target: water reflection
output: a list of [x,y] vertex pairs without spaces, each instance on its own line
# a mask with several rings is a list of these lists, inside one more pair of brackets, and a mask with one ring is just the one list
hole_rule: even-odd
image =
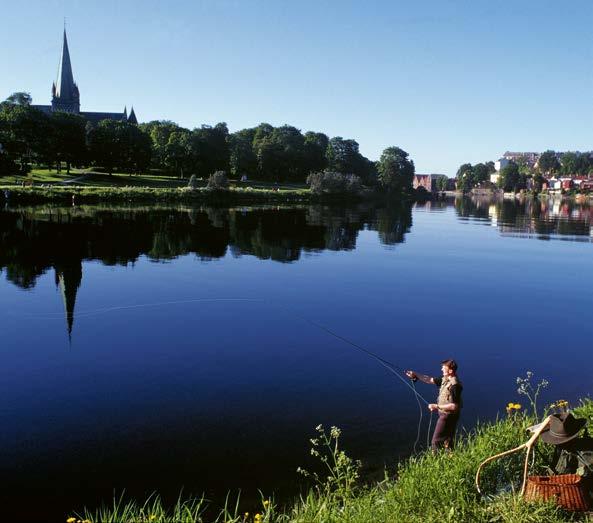
[[403,242],[412,225],[411,207],[405,203],[385,208],[363,205],[348,208],[320,206],[248,208],[161,208],[39,207],[8,209],[0,213],[0,270],[5,269],[7,279],[20,288],[30,289],[35,286],[37,278],[50,269],[55,270],[55,280],[63,299],[68,333],[72,334],[76,296],[82,281],[82,261],[97,260],[106,265],[128,265],[144,255],[154,261],[167,261],[193,252],[202,262],[224,257],[229,251],[234,258],[246,255],[286,263],[298,261],[303,254],[331,250],[355,250],[358,233],[364,229],[376,230],[383,245],[393,245]]
[[482,221],[498,228],[503,236],[531,238],[543,240],[559,239],[573,241],[593,242],[593,207],[587,202],[580,203],[570,199],[550,199],[541,201],[529,198],[517,199],[503,199],[475,198],[456,198],[454,203],[457,214],[462,218]]

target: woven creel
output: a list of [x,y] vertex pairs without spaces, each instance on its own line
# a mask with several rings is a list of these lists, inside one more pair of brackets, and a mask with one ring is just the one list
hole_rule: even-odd
[[591,510],[591,500],[583,481],[582,477],[576,474],[567,474],[565,475],[543,476],[532,476],[528,477],[525,495],[525,499],[529,501],[555,499],[556,503],[566,509],[572,511],[586,511]]

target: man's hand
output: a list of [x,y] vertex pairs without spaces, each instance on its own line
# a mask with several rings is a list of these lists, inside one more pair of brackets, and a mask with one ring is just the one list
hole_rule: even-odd
[[411,379],[415,381],[416,379],[417,381],[417,377],[415,372],[411,370],[406,370],[408,371],[405,371],[406,376]]
[[439,408],[437,404],[432,403],[428,405],[429,410],[432,412],[436,411]]

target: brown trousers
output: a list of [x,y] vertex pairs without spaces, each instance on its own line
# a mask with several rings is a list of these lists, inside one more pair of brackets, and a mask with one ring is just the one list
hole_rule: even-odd
[[459,412],[457,411],[452,413],[439,411],[438,418],[432,439],[432,449],[435,450],[442,448],[446,448],[452,450],[454,446],[454,440],[456,428],[459,418]]

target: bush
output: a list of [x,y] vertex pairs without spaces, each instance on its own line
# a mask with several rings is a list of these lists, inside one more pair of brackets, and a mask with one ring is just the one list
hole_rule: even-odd
[[217,171],[210,175],[209,180],[208,178],[207,188],[211,190],[223,190],[227,189],[229,185],[227,176],[225,171]]
[[352,174],[344,174],[336,172],[317,172],[315,173],[310,173],[307,178],[307,182],[313,194],[322,195],[320,194],[333,195],[343,194],[358,195],[361,193],[362,187],[361,179],[357,176]]
[[192,190],[193,190],[197,189],[199,185],[195,174],[192,174],[188,182],[188,188]]

